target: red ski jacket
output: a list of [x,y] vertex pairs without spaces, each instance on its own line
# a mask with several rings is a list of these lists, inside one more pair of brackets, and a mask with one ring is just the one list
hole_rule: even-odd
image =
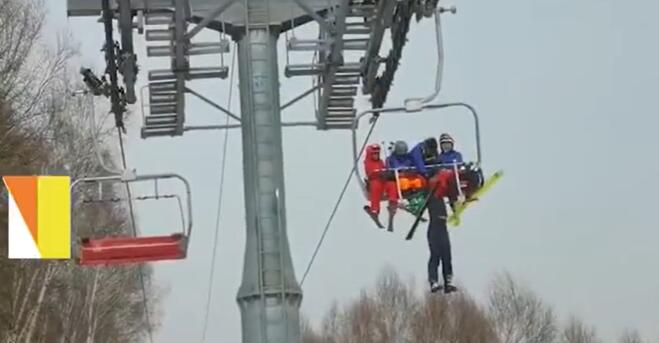
[[365,173],[368,179],[379,178],[379,173],[375,172],[385,168],[384,162],[380,158],[379,153],[380,147],[376,144],[371,145],[367,146],[365,152],[366,152],[364,162]]
[[429,185],[432,190],[437,184],[434,194],[437,198],[449,197],[450,194],[457,194],[456,184],[455,179],[455,174],[453,170],[447,169],[443,169],[438,171],[436,175],[432,177],[429,181]]

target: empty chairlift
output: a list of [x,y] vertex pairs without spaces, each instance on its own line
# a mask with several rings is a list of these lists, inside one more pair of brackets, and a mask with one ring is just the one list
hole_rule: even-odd
[[[181,230],[177,232],[166,235],[139,237],[125,234],[106,237],[80,237],[73,226],[72,237],[79,239],[77,243],[72,245],[78,248],[73,252],[78,264],[87,266],[110,265],[122,265],[171,260],[178,260],[186,258],[192,225],[192,217],[191,194],[189,184],[183,177],[175,174],[162,174],[137,176],[133,174],[128,176],[123,175],[84,178],[76,180],[71,186],[72,199],[74,199],[74,191],[76,186],[83,184],[97,184],[99,188],[99,199],[83,199],[81,203],[94,203],[127,201],[160,200],[173,199],[178,202]],[[102,198],[102,184],[110,184],[140,182],[141,181],[154,181],[154,195],[138,196],[130,198]],[[178,194],[160,194],[158,190],[158,181],[167,179],[176,179],[182,182],[186,191],[184,202]],[[169,212],[162,215],[171,215]],[[187,222],[185,217],[187,211]],[[186,208],[184,213],[184,203]],[[172,219],[171,223],[176,223]]]

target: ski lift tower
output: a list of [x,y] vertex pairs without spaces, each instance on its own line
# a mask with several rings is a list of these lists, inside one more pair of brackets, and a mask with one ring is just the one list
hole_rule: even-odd
[[[141,94],[143,112],[142,138],[180,136],[185,132],[195,130],[242,128],[244,184],[247,234],[243,278],[237,297],[242,316],[243,343],[279,343],[300,341],[299,310],[302,298],[302,291],[295,277],[287,239],[282,142],[282,127],[308,125],[320,130],[351,130],[356,113],[354,99],[361,83],[361,93],[369,95],[373,109],[383,106],[399,62],[412,16],[418,20],[435,15],[438,0],[67,0],[67,16],[99,16],[104,10],[112,13],[121,35],[117,48],[118,73],[122,76],[126,104],[135,104],[138,100],[135,89],[138,71],[147,70],[149,95]],[[227,66],[191,67],[190,56],[228,53],[230,45],[227,36],[237,42],[241,113],[239,117],[193,91],[186,83],[196,79],[227,78]],[[319,28],[317,36],[302,38],[294,36],[286,41],[287,52],[314,54],[308,64],[289,64],[285,66],[285,77],[313,76],[314,87],[284,105],[280,104],[277,40],[280,34],[310,22],[315,22]],[[235,119],[239,123],[225,126],[185,126],[185,95],[196,96]],[[312,122],[283,123],[279,112],[294,102],[316,91],[319,100]],[[133,44],[133,31],[145,35],[147,46],[146,57],[138,60]],[[195,35],[205,28],[220,32],[220,40],[212,42],[192,42]],[[164,58],[171,59],[171,69],[149,70],[148,58]],[[386,30],[390,30],[391,48],[383,57],[379,52]]]

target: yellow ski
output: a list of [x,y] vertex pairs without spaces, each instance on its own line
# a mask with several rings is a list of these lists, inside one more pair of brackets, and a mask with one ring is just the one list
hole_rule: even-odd
[[498,170],[500,171],[495,172],[491,177],[484,182],[482,187],[475,192],[464,202],[457,202],[454,207],[455,207],[454,211],[449,217],[447,221],[449,226],[456,226],[456,227],[460,225],[460,217],[465,210],[474,202],[487,192],[494,184],[500,180],[503,175],[503,170]]

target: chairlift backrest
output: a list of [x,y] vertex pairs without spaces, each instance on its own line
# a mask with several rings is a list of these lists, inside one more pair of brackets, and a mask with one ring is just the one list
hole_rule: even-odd
[[[136,175],[128,180],[126,177],[119,175],[96,177],[88,177],[75,180],[70,187],[72,199],[73,197],[75,188],[82,183],[92,184],[97,183],[128,183],[144,181],[154,181],[156,185],[156,194],[151,196],[142,196],[134,197],[130,199],[126,198],[122,198],[106,199],[110,201],[133,200],[163,199],[172,198],[180,199],[180,195],[170,194],[158,194],[157,185],[157,180],[173,179],[177,179],[181,181],[185,187],[186,193],[186,202],[187,226],[182,229],[182,234],[188,237],[190,236],[193,222],[192,217],[191,191],[188,181],[178,174],[153,174],[149,175]],[[75,230],[71,233],[75,235]]]

